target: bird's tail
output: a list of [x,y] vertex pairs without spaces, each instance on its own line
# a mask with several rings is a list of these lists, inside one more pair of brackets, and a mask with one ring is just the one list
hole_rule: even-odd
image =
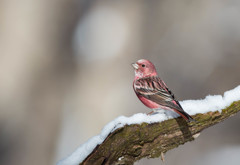
[[193,119],[189,114],[184,111],[180,111],[176,109],[173,109],[174,111],[180,115],[188,122],[194,122],[197,121]]

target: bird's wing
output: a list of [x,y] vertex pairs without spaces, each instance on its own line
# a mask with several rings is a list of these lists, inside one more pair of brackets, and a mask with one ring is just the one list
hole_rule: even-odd
[[164,82],[158,77],[155,76],[153,77],[142,78],[135,81],[134,86],[136,93],[160,105],[168,107],[172,109],[177,109],[175,110],[183,111],[182,107],[181,106],[177,100],[175,100],[175,98],[171,91],[168,88]]

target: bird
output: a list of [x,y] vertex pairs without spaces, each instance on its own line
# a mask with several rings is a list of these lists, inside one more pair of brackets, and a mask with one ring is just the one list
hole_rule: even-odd
[[176,100],[174,94],[169,89],[165,83],[158,75],[155,67],[153,63],[148,60],[144,59],[139,59],[136,63],[132,63],[132,65],[135,71],[135,77],[133,83],[133,88],[137,96],[142,103],[153,111],[147,114],[151,114],[160,110],[168,110],[173,111],[177,113],[181,116],[188,122],[196,121],[188,114],[188,113],[184,111],[178,100]]

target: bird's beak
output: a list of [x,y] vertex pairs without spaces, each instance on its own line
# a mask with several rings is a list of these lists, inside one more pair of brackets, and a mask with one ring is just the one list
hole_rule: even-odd
[[134,63],[132,63],[132,65],[134,69],[138,69],[139,68],[138,64]]

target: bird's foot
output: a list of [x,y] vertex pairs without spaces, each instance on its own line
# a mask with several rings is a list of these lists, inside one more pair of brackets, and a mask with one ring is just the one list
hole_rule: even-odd
[[147,113],[147,115],[151,115],[155,112],[154,111],[150,111],[152,112]]

